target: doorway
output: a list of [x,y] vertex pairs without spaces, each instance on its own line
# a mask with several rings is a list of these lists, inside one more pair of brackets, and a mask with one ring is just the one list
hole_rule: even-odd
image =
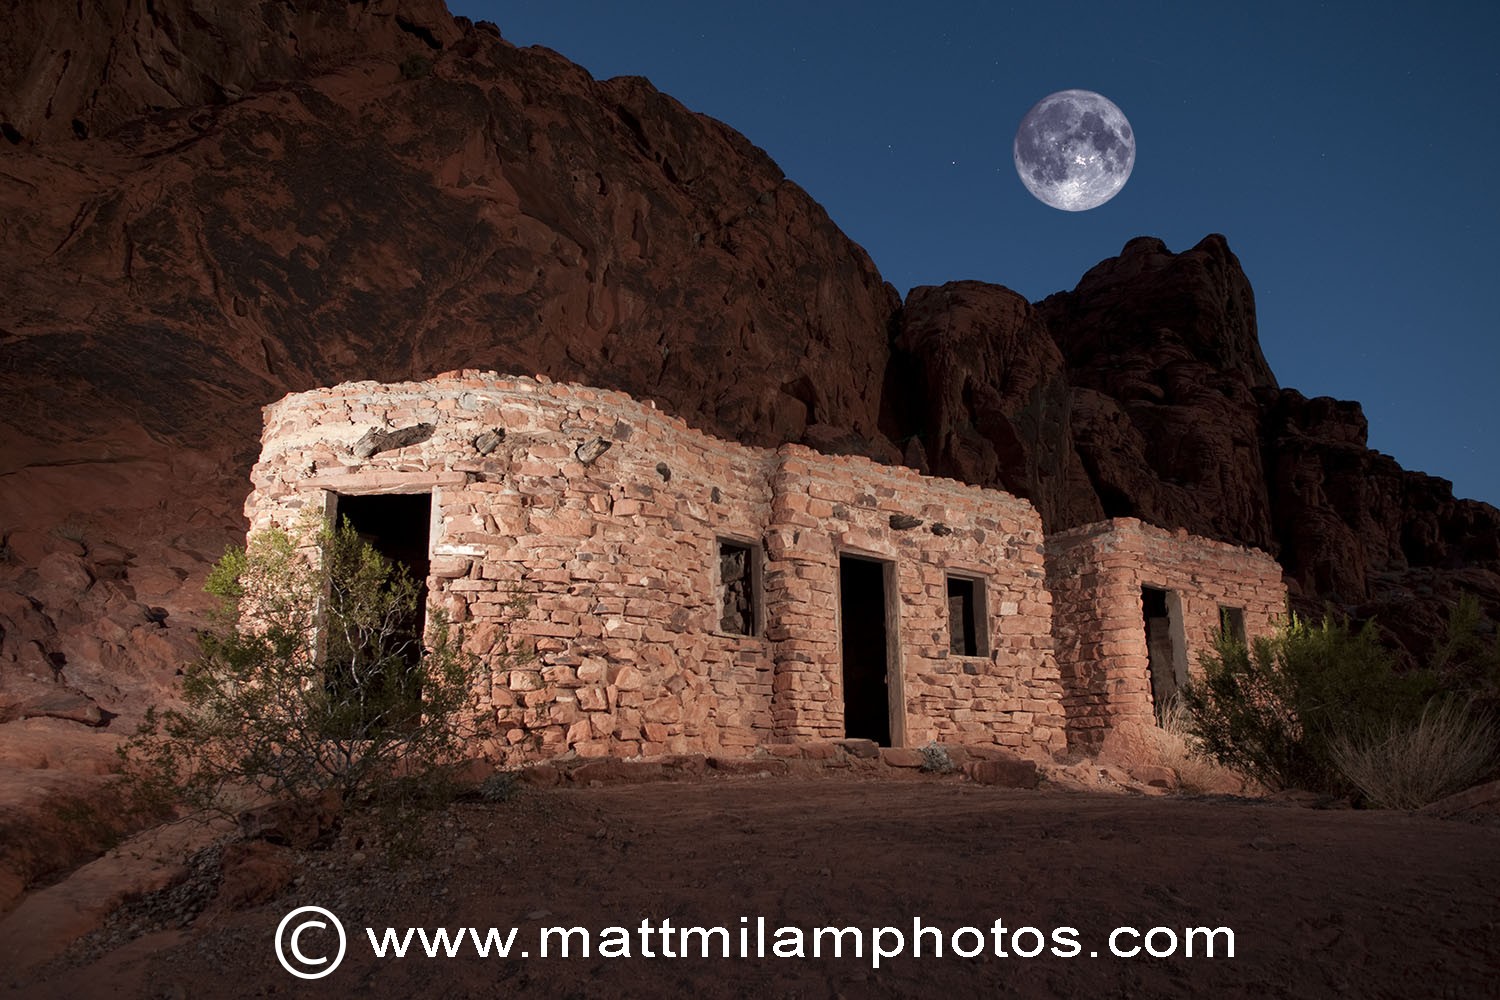
[[840,558],[840,609],[845,737],[869,739],[882,746],[892,746],[891,646],[887,599],[887,578],[890,564],[866,558],[846,556]]
[[398,620],[348,629],[346,636],[329,636],[326,687],[336,706],[334,726],[348,735],[366,734],[390,726],[400,727],[414,724],[420,717],[422,663],[430,565],[429,538],[432,509],[430,494],[337,495],[333,513],[339,526],[346,520],[361,539],[393,564],[393,576],[404,570],[416,586],[415,606]]
[[1175,592],[1143,585],[1141,592],[1141,599],[1148,659],[1149,676],[1155,713],[1159,723],[1161,716],[1186,680],[1186,664],[1180,599]]
[[426,493],[407,494],[341,495],[337,497],[335,515],[339,524],[347,518],[356,532],[383,556],[398,565],[405,566],[425,594],[426,582],[430,568],[429,535],[431,516],[431,495]]

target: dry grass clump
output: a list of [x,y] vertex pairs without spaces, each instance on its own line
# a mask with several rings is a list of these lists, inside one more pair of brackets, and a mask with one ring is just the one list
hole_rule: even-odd
[[1341,773],[1378,807],[1416,809],[1471,786],[1497,766],[1497,748],[1500,744],[1492,717],[1473,710],[1469,704],[1452,698],[1432,701],[1414,723],[1394,722],[1358,735],[1338,734],[1330,742],[1331,757]]
[[1220,764],[1205,752],[1198,740],[1191,735],[1189,725],[1190,717],[1186,705],[1174,698],[1163,707],[1156,727],[1146,731],[1151,749],[1156,759],[1152,762],[1172,769],[1177,773],[1180,786],[1184,791],[1202,793],[1219,793],[1244,790],[1254,787],[1254,783],[1239,773]]

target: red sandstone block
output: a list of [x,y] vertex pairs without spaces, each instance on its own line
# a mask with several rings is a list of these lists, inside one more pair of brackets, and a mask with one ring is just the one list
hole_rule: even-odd
[[518,775],[523,783],[537,787],[550,787],[558,784],[564,779],[561,771],[552,761],[528,767],[521,770]]
[[970,761],[963,766],[964,773],[977,783],[981,784],[1020,788],[1036,788],[1039,779],[1035,761],[1020,758],[1006,757],[1006,758]]
[[915,749],[886,747],[880,749],[880,759],[885,765],[896,768],[911,769],[921,768],[925,762],[923,755]]
[[810,760],[831,760],[838,756],[839,748],[836,743],[829,741],[813,741],[801,743],[802,756]]
[[714,770],[727,775],[784,775],[790,772],[789,766],[785,760],[767,757],[757,757],[753,758],[716,756],[708,757],[708,766]]

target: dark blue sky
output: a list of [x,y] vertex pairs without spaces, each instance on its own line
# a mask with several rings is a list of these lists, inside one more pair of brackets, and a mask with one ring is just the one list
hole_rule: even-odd
[[[1453,1],[1427,9],[1391,3],[1026,3],[758,2],[754,4],[448,0],[453,12],[494,21],[512,43],[553,47],[600,78],[641,74],[691,108],[729,123],[770,154],[871,257],[898,290],[967,277],[1004,284],[1034,300],[1073,286],[1086,270],[1137,235],[1158,235],[1179,252],[1211,232],[1225,233],[1255,288],[1262,347],[1282,385],[1363,402],[1373,446],[1412,468],[1453,480],[1457,494],[1500,504],[1500,284],[1495,237],[1500,225],[1500,5]],[[1068,87],[1099,91],[1122,108],[1138,135],[1137,162],[1125,190],[1101,208],[1073,214],[1048,208],[1028,195],[1013,170],[1010,146],[1021,117],[1042,96]]]

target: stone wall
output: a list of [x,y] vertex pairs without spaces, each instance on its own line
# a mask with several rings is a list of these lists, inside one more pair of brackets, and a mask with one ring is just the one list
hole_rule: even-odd
[[1268,633],[1286,608],[1286,591],[1279,564],[1266,553],[1158,528],[1129,518],[1096,523],[1049,536],[1046,546],[1047,585],[1053,600],[1053,636],[1063,684],[1069,746],[1081,749],[1097,748],[1108,731],[1124,723],[1153,724],[1151,664],[1143,608],[1143,587],[1166,592],[1169,626],[1158,639],[1174,651],[1168,688],[1197,668],[1201,652],[1211,648],[1223,607],[1240,610],[1247,637]]
[[[790,737],[843,736],[838,585],[840,555],[866,556],[892,564],[897,602],[900,667],[892,697],[905,700],[905,732],[892,734],[899,745],[919,745],[932,740],[973,744],[992,742],[1022,750],[1035,746],[1059,750],[1065,745],[1056,662],[1052,654],[1050,598],[1044,587],[1043,538],[1039,517],[1028,503],[1009,495],[854,458],[829,456],[787,445],[772,480],[772,526],[768,536],[768,605],[779,610],[775,712],[779,733]],[[979,579],[989,640],[982,656],[956,656],[951,652],[947,584],[948,573]]]
[[[759,744],[844,736],[838,559],[848,553],[891,563],[893,742],[900,746],[942,741],[998,744],[1033,754],[1063,748],[1064,720],[1044,574],[1040,520],[1029,504],[1005,494],[789,445],[773,452],[714,439],[622,394],[534,379],[461,372],[420,383],[355,383],[293,395],[267,408],[263,449],[246,509],[253,530],[294,525],[306,510],[325,517],[334,494],[432,493],[430,593],[492,667],[483,698],[515,746],[602,756],[694,751],[742,753]],[[760,606],[754,636],[722,631],[720,540],[747,547],[759,561]],[[946,576],[950,572],[979,580],[988,642],[981,656],[956,656],[950,651]]]

